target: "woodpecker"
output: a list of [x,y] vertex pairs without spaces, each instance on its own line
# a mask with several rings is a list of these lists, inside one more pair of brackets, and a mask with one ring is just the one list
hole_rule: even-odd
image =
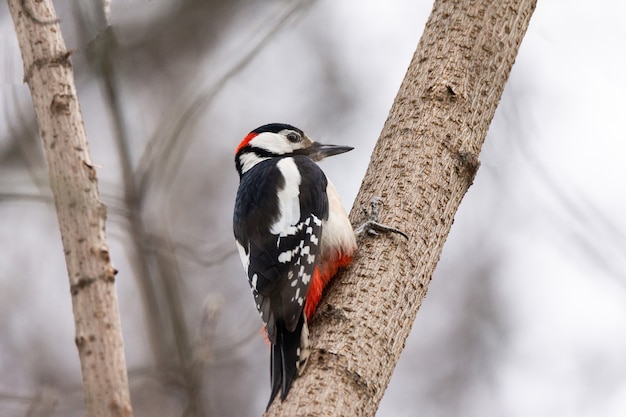
[[283,401],[296,375],[302,375],[309,355],[308,323],[314,313],[324,288],[340,268],[349,264],[357,247],[355,234],[334,185],[329,181],[317,163],[326,157],[350,151],[352,147],[321,144],[312,140],[301,130],[288,124],[272,123],[257,128],[246,135],[235,151],[235,163],[240,179],[234,210],[233,222],[236,245],[271,346],[271,392],[268,408],[280,390]]

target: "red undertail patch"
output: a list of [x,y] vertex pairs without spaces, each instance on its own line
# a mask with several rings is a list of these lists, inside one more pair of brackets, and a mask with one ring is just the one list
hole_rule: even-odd
[[337,272],[339,268],[347,266],[352,261],[352,256],[341,254],[335,259],[331,259],[325,262],[323,261],[315,268],[310,286],[307,295],[304,310],[307,321],[310,321],[321,298],[323,290]]

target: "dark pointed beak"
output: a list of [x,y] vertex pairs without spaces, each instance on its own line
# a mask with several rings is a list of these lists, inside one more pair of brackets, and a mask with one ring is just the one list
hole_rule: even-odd
[[297,152],[308,156],[315,161],[318,162],[322,160],[327,157],[331,156],[336,155],[350,151],[354,149],[353,147],[323,144],[317,142],[313,142],[313,144],[305,149],[301,150]]

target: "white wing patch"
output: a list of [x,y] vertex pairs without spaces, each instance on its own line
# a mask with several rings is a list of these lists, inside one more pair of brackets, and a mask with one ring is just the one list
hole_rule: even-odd
[[300,209],[299,192],[301,181],[301,176],[299,171],[293,158],[283,158],[277,163],[277,167],[280,171],[285,181],[283,188],[278,191],[278,196],[280,215],[278,219],[270,228],[271,233],[277,235],[287,232],[290,228],[298,223],[300,219]]
[[295,329],[306,300],[307,293],[314,271],[316,259],[320,249],[318,244],[322,239],[322,220],[314,214],[310,214],[307,218],[303,219],[293,226],[284,229],[278,235],[277,239],[278,259],[281,264],[288,264],[280,268],[288,267],[287,277],[289,285],[284,285],[280,291],[280,297],[283,302],[282,316],[288,329]]
[[294,251],[292,250],[287,250],[289,251],[285,251],[279,254],[278,259],[279,262],[282,263],[286,263],[290,262],[293,257]]
[[[310,216],[305,221],[294,226],[290,226],[280,233],[277,242],[277,246],[280,247],[281,242],[281,238],[287,238],[295,235],[303,230],[309,237],[310,242],[316,246],[318,245],[319,240],[314,233],[313,229],[310,225],[312,220],[316,226],[322,225],[322,221],[314,215]],[[315,261],[315,254],[311,252],[311,246],[304,245],[306,241],[302,240],[299,244],[292,249],[280,252],[278,256],[278,261],[281,263],[290,263],[296,256],[300,257],[306,255],[307,264],[313,264]],[[298,264],[300,264],[300,260],[297,260]],[[293,276],[289,276],[290,281]]]
[[248,271],[250,262],[249,252],[249,248],[246,250],[236,239],[236,246],[241,259],[242,264],[244,268],[246,275],[248,275]]

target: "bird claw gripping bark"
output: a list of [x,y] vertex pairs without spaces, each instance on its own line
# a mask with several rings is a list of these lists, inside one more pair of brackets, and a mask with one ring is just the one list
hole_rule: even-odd
[[355,229],[355,234],[359,236],[366,233],[372,236],[379,236],[378,232],[387,233],[391,232],[399,234],[408,240],[408,236],[400,230],[396,228],[378,223],[377,219],[379,206],[382,204],[382,198],[375,196],[370,200],[370,209],[363,207],[362,209],[367,219],[362,225]]

